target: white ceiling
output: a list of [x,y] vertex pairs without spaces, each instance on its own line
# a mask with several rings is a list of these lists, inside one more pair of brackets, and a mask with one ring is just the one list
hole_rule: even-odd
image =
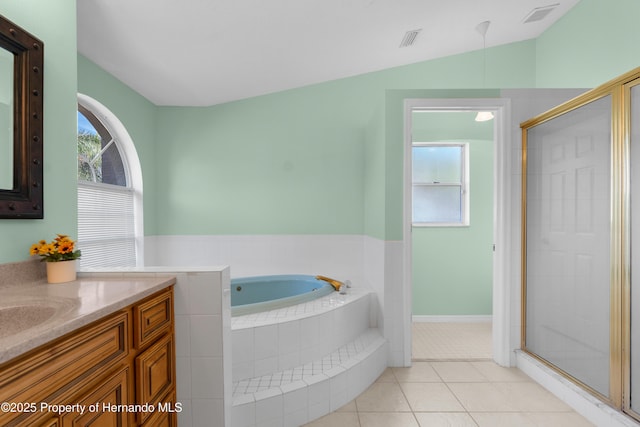
[[[206,106],[265,94],[479,49],[483,48],[483,39],[475,27],[482,21],[492,21],[485,38],[487,47],[535,38],[576,4],[580,0],[78,0],[78,51],[157,105]],[[532,23],[522,23],[525,17],[533,8],[559,4],[544,20]],[[412,46],[400,48],[400,43],[407,30],[423,29]]]

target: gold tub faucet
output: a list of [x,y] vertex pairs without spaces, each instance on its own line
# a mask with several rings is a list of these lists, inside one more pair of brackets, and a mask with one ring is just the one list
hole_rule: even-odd
[[325,276],[317,275],[315,278],[319,280],[325,281],[332,285],[336,291],[339,291],[340,289],[344,284],[341,282],[337,280],[329,278]]

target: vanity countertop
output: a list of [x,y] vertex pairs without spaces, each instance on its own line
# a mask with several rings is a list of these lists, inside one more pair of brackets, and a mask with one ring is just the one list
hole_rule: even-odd
[[175,277],[168,275],[135,275],[79,277],[76,281],[57,284],[49,284],[44,281],[40,281],[0,288],[0,365],[28,351],[130,305],[175,283]]

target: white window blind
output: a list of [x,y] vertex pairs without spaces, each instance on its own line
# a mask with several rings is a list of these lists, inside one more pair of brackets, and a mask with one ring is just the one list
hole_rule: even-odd
[[80,268],[105,267],[131,267],[136,265],[136,239],[134,227],[134,192],[132,188],[103,184],[94,184],[86,182],[78,182],[78,246],[82,253],[80,260]]

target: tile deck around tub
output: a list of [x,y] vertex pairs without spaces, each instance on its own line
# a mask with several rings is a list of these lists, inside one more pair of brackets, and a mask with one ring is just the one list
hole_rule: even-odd
[[368,294],[370,291],[350,288],[347,294],[343,295],[335,291],[331,294],[308,302],[268,311],[239,316],[232,317],[231,322],[231,326],[232,330],[263,326],[275,324],[284,320],[294,320],[329,311],[330,310],[356,300]]
[[233,383],[233,390],[234,404],[241,403],[246,395],[251,400],[259,398],[260,393],[266,393],[275,389],[276,395],[284,392],[289,388],[296,388],[295,384],[301,387],[315,383],[321,378],[327,379],[343,371],[368,354],[369,349],[374,349],[384,341],[377,329],[369,329],[353,341],[343,346],[337,350],[321,358],[297,367],[259,377],[241,380]]

